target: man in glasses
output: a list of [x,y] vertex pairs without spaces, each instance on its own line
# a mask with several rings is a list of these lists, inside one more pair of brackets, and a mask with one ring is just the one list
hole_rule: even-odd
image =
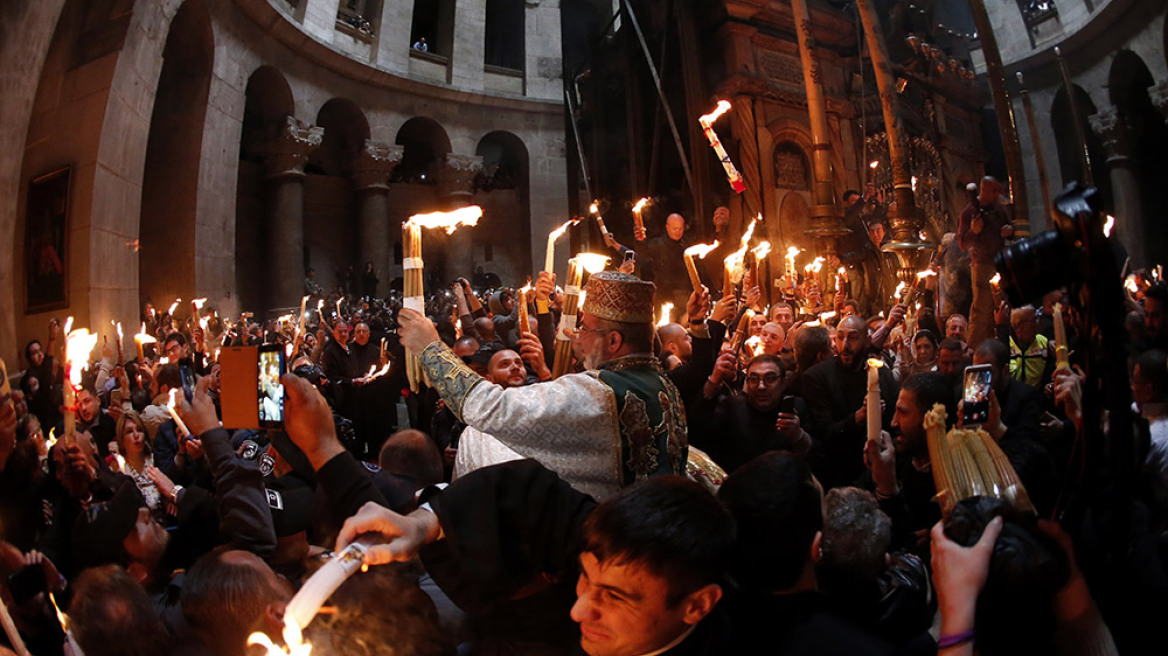
[[653,355],[654,285],[626,273],[603,272],[592,275],[586,286],[586,300],[576,326],[561,326],[560,339],[571,338],[575,357],[587,370],[541,384],[508,388],[488,384],[442,344],[432,323],[419,313],[403,309],[399,316],[401,340],[408,350],[420,354],[423,369],[447,406],[468,425],[490,434],[522,456],[535,459],[573,483],[577,489],[602,501],[616,495],[622,487],[652,476],[684,473],[689,448],[684,411],[678,391]]
[[729,473],[763,453],[774,450],[782,450],[801,454],[810,453],[814,444],[810,435],[803,429],[800,414],[806,414],[806,405],[802,399],[784,394],[785,380],[785,367],[778,356],[770,354],[755,356],[747,365],[742,391],[736,390],[710,401],[707,429],[700,434],[709,436],[709,443],[694,444],[706,450],[713,459]]

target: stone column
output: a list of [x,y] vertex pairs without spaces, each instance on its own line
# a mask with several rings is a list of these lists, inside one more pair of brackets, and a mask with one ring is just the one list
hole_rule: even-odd
[[297,304],[303,294],[304,266],[303,208],[304,193],[303,189],[304,167],[310,153],[321,144],[324,128],[312,127],[289,116],[285,118],[279,137],[268,143],[265,163],[270,195],[267,222],[267,234],[270,239],[268,268],[271,277],[269,307],[288,307]]
[[340,0],[300,0],[305,3],[304,9],[303,26],[308,33],[318,40],[327,43],[333,43],[336,22]]
[[367,139],[361,151],[353,163],[353,178],[357,192],[358,246],[360,264],[363,270],[365,262],[373,262],[376,269],[384,279],[386,272],[391,265],[389,250],[391,243],[388,220],[388,178],[394,167],[402,160],[404,146],[383,144]]
[[525,69],[526,93],[528,97],[559,101],[563,99],[562,59],[560,9],[561,2],[557,0],[526,0],[525,21]]
[[410,37],[413,14],[413,0],[384,0],[376,43],[376,63],[379,68],[383,68],[399,75],[408,75],[409,67],[409,53],[412,43]]
[[[448,210],[473,204],[473,180],[482,167],[482,156],[447,153],[440,171],[438,190],[441,202]],[[444,255],[445,261],[449,264],[444,272],[447,278],[463,275],[468,277],[476,258],[472,248],[475,228],[461,228],[447,238]],[[484,216],[481,222],[486,230],[490,230],[490,216]]]
[[1148,92],[1153,105],[1164,114],[1166,122],[1168,122],[1168,81],[1162,81],[1148,88]]
[[1145,250],[1142,239],[1144,222],[1140,185],[1137,173],[1139,162],[1135,158],[1136,147],[1124,118],[1115,107],[1108,107],[1089,117],[1091,127],[1103,140],[1112,188],[1113,203],[1116,220],[1115,230],[1132,259],[1133,269],[1146,263],[1144,258]]
[[485,0],[462,0],[456,3],[453,30],[451,85],[462,89],[480,91],[484,88],[485,24],[486,19]]

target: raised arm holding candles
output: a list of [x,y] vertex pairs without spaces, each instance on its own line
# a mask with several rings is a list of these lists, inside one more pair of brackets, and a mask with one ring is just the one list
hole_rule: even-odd
[[730,185],[736,193],[742,193],[745,189],[745,184],[741,175],[737,170],[721,143],[719,137],[712,127],[714,122],[731,108],[730,102],[725,100],[719,100],[714,111],[699,118],[699,122],[703,129],[704,133],[722,164]]
[[[473,205],[448,212],[438,212],[413,215],[403,225],[403,242],[405,249],[403,288],[403,307],[425,314],[423,262],[421,250],[421,228],[442,228],[450,235],[461,226],[475,226],[482,215],[482,208]],[[407,350],[406,369],[411,390],[417,393],[421,383],[422,373],[417,354],[411,353]]]

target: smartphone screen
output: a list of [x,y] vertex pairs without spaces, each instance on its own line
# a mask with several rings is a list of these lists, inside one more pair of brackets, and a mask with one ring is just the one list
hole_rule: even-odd
[[981,424],[987,420],[989,408],[989,395],[992,389],[992,372],[989,365],[978,365],[965,368],[963,399],[963,424]]
[[286,362],[283,348],[278,345],[266,345],[259,348],[258,379],[257,383],[259,420],[261,428],[282,428],[284,419],[284,390],[281,380],[286,370]]
[[195,383],[195,376],[193,366],[190,362],[184,360],[179,363],[179,367],[184,395],[188,403],[192,402]]

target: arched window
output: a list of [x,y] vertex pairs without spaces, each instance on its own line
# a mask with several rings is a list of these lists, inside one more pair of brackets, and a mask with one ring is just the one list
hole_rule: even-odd
[[775,186],[781,188],[804,190],[810,190],[810,168],[808,159],[802,148],[793,141],[781,141],[774,147],[773,156],[773,162]]
[[403,146],[403,159],[395,168],[390,181],[420,184],[437,184],[438,173],[444,155],[451,152],[450,141],[444,129],[434,120],[423,117],[415,117],[406,122],[398,132],[396,143]]

